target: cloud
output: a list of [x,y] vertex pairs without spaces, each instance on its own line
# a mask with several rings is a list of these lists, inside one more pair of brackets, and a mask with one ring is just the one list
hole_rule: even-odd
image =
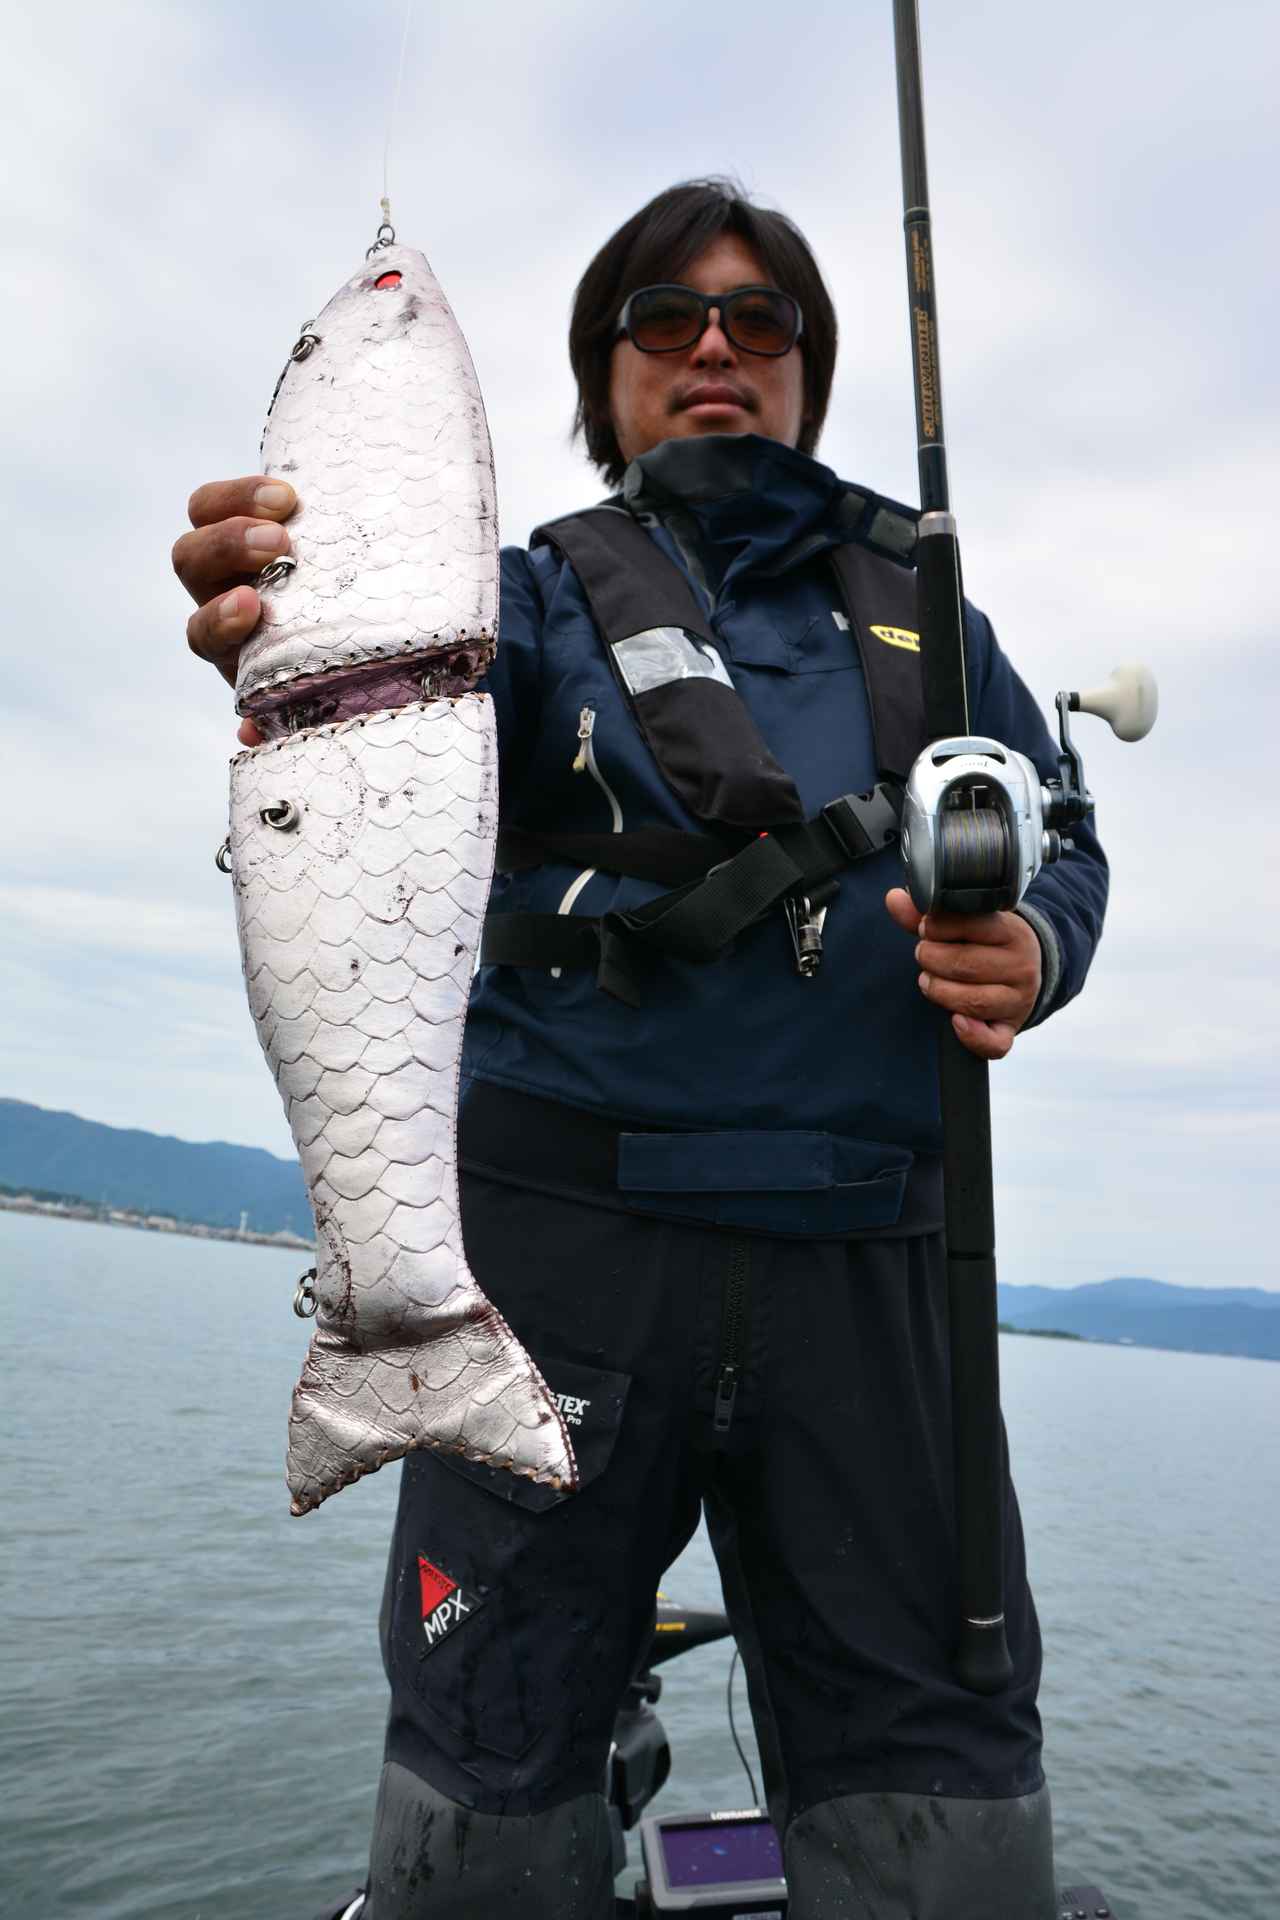
[[175,963],[206,962],[226,944],[228,914],[192,910],[189,902],[163,901],[151,895],[133,899],[118,892],[94,893],[53,885],[29,887],[0,886],[0,912],[13,935],[51,946],[56,942],[133,956],[159,957]]
[[[1162,719],[1150,742],[1124,750],[1094,721],[1077,726],[1116,878],[1108,929],[1087,994],[996,1073],[1003,1235],[1015,1258],[1086,1279],[1075,1258],[1213,1281],[1218,1227],[1242,1261],[1273,1235],[1260,1156],[1276,1120],[1276,889],[1262,851],[1273,814],[1276,558],[1269,508],[1276,427],[1273,256],[1260,242],[1255,184],[1275,172],[1270,83],[1280,31],[1271,8],[1225,0],[1206,35],[1201,9],[1082,0],[1069,29],[1000,0],[982,11],[928,9],[925,56],[951,470],[970,587],[1041,702],[1129,657],[1151,657],[1162,680]],[[196,482],[254,468],[263,409],[298,323],[326,299],[373,237],[400,11],[317,3],[304,16],[249,5],[97,8],[86,3],[16,14],[9,30],[0,347],[10,451],[2,495],[8,539],[4,745],[6,1004],[20,1010],[0,1059],[3,1090],[107,1120],[288,1147],[241,995],[227,883],[211,866],[225,823],[231,696],[184,648],[185,603],[166,562]],[[841,471],[906,500],[915,493],[889,20],[862,10],[778,14],[759,3],[695,12],[658,0],[640,16],[566,0],[554,8],[417,9],[390,177],[397,224],[430,254],[467,331],[491,415],[506,537],[600,491],[567,436],[573,401],[563,338],[573,285],[594,248],[642,199],[677,177],[729,169],[802,221],[827,269],[842,319],[843,354],[824,453]],[[1140,1220],[1125,1183],[1141,1176]]]

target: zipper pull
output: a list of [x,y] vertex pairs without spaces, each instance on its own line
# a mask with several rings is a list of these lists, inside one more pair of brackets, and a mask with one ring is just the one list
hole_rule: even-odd
[[731,1362],[726,1362],[721,1368],[717,1377],[714,1407],[713,1431],[717,1433],[727,1433],[731,1424],[738,1386],[739,1367]]
[[587,770],[587,754],[593,731],[595,719],[595,710],[589,706],[584,706],[581,710],[579,718],[578,737],[580,744],[577,754],[572,764],[572,770],[576,775]]

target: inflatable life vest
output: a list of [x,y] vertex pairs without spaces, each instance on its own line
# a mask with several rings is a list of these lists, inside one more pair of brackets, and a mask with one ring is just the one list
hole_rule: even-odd
[[673,888],[639,909],[600,916],[494,912],[486,920],[480,963],[550,968],[593,967],[600,988],[637,1006],[657,955],[709,962],[780,903],[786,913],[798,970],[811,973],[821,959],[821,921],[845,867],[897,843],[903,784],[928,739],[916,628],[915,517],[870,494],[850,492],[843,503],[851,537],[827,551],[861,659],[869,699],[879,782],[869,793],[839,795],[807,820],[793,778],[774,758],[729,676],[705,615],[687,579],[624,506],[610,502],[546,524],[532,538],[552,545],[573,570],[583,589],[615,679],[665,783],[706,831],[654,827],[618,833],[546,833],[508,825],[498,835],[497,870],[512,873],[554,858]]

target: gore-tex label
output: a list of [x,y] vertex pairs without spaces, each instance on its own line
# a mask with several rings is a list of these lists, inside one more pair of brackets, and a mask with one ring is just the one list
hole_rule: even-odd
[[450,1575],[423,1555],[418,1555],[423,1629],[428,1649],[432,1649],[483,1606],[484,1601],[474,1588],[463,1589]]
[[593,1402],[588,1398],[577,1397],[562,1393],[553,1393],[554,1400],[566,1424],[580,1426],[587,1410]]

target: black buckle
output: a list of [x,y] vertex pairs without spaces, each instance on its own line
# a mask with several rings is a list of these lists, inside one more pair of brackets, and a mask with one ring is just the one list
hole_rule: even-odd
[[900,805],[889,788],[881,783],[868,793],[842,796],[822,807],[822,816],[851,862],[897,843],[900,832]]

